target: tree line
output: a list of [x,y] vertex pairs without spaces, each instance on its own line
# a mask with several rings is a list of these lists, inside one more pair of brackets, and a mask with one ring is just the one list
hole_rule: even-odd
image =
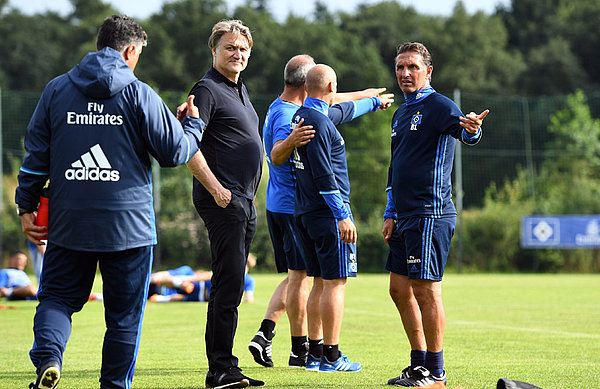
[[[180,0],[164,4],[160,10],[141,22],[150,37],[137,72],[139,78],[160,90],[188,90],[213,62],[206,42],[212,25],[222,18],[239,18],[252,28],[255,44],[244,78],[252,94],[273,94],[281,88],[282,69],[288,58],[299,53],[309,53],[319,62],[326,63],[336,69],[342,90],[362,89],[368,86],[385,86],[398,92],[394,81],[393,64],[396,46],[405,41],[420,41],[428,46],[434,58],[433,84],[439,91],[448,93],[457,88],[467,92],[529,95],[570,93],[579,88],[592,88],[600,86],[600,58],[597,54],[600,32],[597,27],[600,17],[600,2],[593,0],[515,0],[505,6],[498,6],[493,14],[467,13],[462,1],[458,1],[449,17],[421,15],[412,7],[389,1],[359,6],[356,10],[331,12],[324,2],[317,2],[311,17],[301,17],[291,14],[281,23],[269,12],[269,0],[250,0],[231,11],[223,0]],[[89,51],[94,51],[97,28],[105,17],[119,11],[101,0],[71,0],[73,11],[65,17],[51,11],[28,16],[8,6],[8,0],[0,0],[0,84],[4,89],[38,91],[52,78],[68,70]]]

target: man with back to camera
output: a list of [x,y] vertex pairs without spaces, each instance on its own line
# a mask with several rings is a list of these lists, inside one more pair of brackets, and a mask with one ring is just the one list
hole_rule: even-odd
[[[265,382],[244,376],[238,366],[238,358],[233,355],[233,345],[238,317],[238,308],[243,294],[246,262],[256,227],[256,212],[254,201],[262,170],[263,148],[258,129],[258,119],[240,75],[247,65],[253,42],[250,29],[238,20],[223,20],[214,25],[208,42],[213,56],[213,65],[200,81],[195,84],[190,92],[190,96],[195,96],[201,119],[207,124],[201,150],[202,169],[193,184],[193,199],[196,210],[205,223],[209,236],[211,251],[212,286],[209,297],[205,338],[209,370],[206,376],[206,386],[217,388],[263,386]],[[184,103],[178,110],[186,108]]]
[[[313,67],[308,73],[306,79],[306,87],[308,95],[303,105],[294,116],[293,123],[298,123],[300,119],[304,119],[304,125],[312,125],[315,131],[314,138],[306,145],[296,148],[294,152],[294,165],[296,177],[295,204],[295,216],[304,251],[307,275],[319,279],[323,286],[321,291],[311,290],[311,298],[317,299],[316,306],[320,307],[317,313],[322,324],[323,342],[323,356],[317,360],[319,372],[357,372],[363,370],[360,363],[352,362],[339,351],[339,339],[344,310],[345,293],[347,277],[355,277],[357,272],[356,241],[357,235],[349,205],[350,195],[350,185],[348,175],[344,141],[334,125],[327,115],[329,107],[335,99],[337,84],[335,72],[329,66],[320,64]],[[381,103],[378,98],[372,98],[372,109],[376,109]],[[309,332],[311,325],[311,312],[309,312]],[[310,354],[308,364],[312,360]]]
[[[151,155],[164,167],[186,164],[194,172],[198,171],[198,149],[204,125],[190,96],[182,126],[157,94],[147,85],[137,80],[133,72],[147,40],[146,32],[134,19],[123,15],[115,15],[105,19],[97,34],[97,52],[89,53],[73,69],[48,83],[30,120],[25,138],[26,155],[18,176],[19,183],[15,197],[24,232],[30,241],[38,245],[47,237],[37,309],[34,319],[34,343],[30,355],[38,376],[29,389],[51,389],[56,387],[61,376],[63,353],[71,331],[71,315],[81,310],[89,297],[98,264],[102,275],[106,326],[99,383],[101,388],[130,388],[135,367],[152,261],[152,248],[157,243],[152,202]],[[50,183],[49,228],[34,225],[40,194],[48,178]]]
[[[302,54],[292,57],[287,63],[284,70],[284,89],[280,96],[271,104],[267,113],[263,129],[263,139],[269,170],[266,204],[267,220],[278,272],[287,272],[288,276],[278,285],[272,296],[259,330],[249,344],[249,348],[256,362],[267,367],[273,367],[271,352],[276,323],[286,310],[289,318],[292,347],[288,363],[288,367],[306,367],[309,343],[312,356],[320,358],[322,354],[322,331],[318,314],[318,307],[314,307],[311,301],[315,326],[310,332],[315,337],[307,339],[307,303],[310,287],[310,279],[306,273],[301,244],[297,235],[294,217],[294,192],[293,167],[289,159],[294,149],[309,142],[315,132],[309,127],[300,127],[301,121],[292,131],[291,124],[294,114],[304,102],[306,95],[305,81],[307,72],[316,64],[310,55]],[[373,109],[373,101],[368,98],[379,96],[384,110],[393,102],[393,94],[380,95],[386,88],[373,88],[355,92],[336,94],[335,102],[341,104],[332,106],[327,114],[335,125],[340,124],[342,119],[351,120]],[[312,287],[322,288],[322,283]],[[351,111],[350,115],[343,113]]]
[[411,348],[411,363],[399,376],[389,380],[387,384],[407,387],[428,385],[440,381],[446,383],[443,354],[443,338],[445,323],[441,283],[456,222],[456,210],[451,199],[451,175],[456,139],[467,145],[475,145],[481,138],[481,123],[489,111],[485,111],[478,115],[472,112],[464,116],[454,102],[434,90],[430,85],[433,68],[431,56],[424,44],[413,42],[406,42],[398,47],[395,62],[397,81],[405,96],[406,101],[394,114],[392,121],[391,161],[388,174],[387,201],[382,232],[385,240],[390,247],[386,268],[390,273],[390,294],[400,314]]

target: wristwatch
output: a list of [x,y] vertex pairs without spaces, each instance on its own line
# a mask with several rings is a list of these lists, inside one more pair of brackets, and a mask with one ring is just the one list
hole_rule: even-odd
[[34,211],[35,210],[31,210],[23,208],[17,205],[17,214],[18,216],[22,216],[24,214],[29,213],[33,213]]

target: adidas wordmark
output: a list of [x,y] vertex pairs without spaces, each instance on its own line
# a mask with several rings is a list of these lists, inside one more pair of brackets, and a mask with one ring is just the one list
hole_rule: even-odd
[[80,159],[71,164],[72,168],[65,170],[65,178],[70,181],[76,180],[79,181],[110,181],[115,182],[120,180],[120,172],[112,167],[102,149],[100,145],[97,144],[90,148],[90,151],[83,154]]

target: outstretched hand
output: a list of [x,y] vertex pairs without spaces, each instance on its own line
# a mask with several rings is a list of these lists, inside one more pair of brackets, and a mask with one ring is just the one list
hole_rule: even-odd
[[381,94],[386,91],[387,88],[383,87],[384,88],[369,88],[362,91],[364,93],[364,97],[377,97]]
[[177,107],[177,118],[180,122],[187,116],[192,116],[199,119],[199,112],[198,108],[193,104],[195,95],[189,95],[187,101],[183,103]]
[[364,97],[378,97],[381,102],[380,109],[384,110],[390,107],[394,101],[394,97],[393,93],[383,93],[388,89],[384,87],[382,88],[369,88],[362,91]]
[[390,93],[386,93],[388,94],[382,94],[377,97],[380,99],[381,104],[379,107],[380,109],[385,110],[391,106],[394,101],[394,94]]
[[489,110],[485,109],[482,113],[478,115],[473,112],[471,112],[464,117],[460,117],[460,124],[467,132],[472,133],[476,133],[481,126],[484,118],[489,114]]

